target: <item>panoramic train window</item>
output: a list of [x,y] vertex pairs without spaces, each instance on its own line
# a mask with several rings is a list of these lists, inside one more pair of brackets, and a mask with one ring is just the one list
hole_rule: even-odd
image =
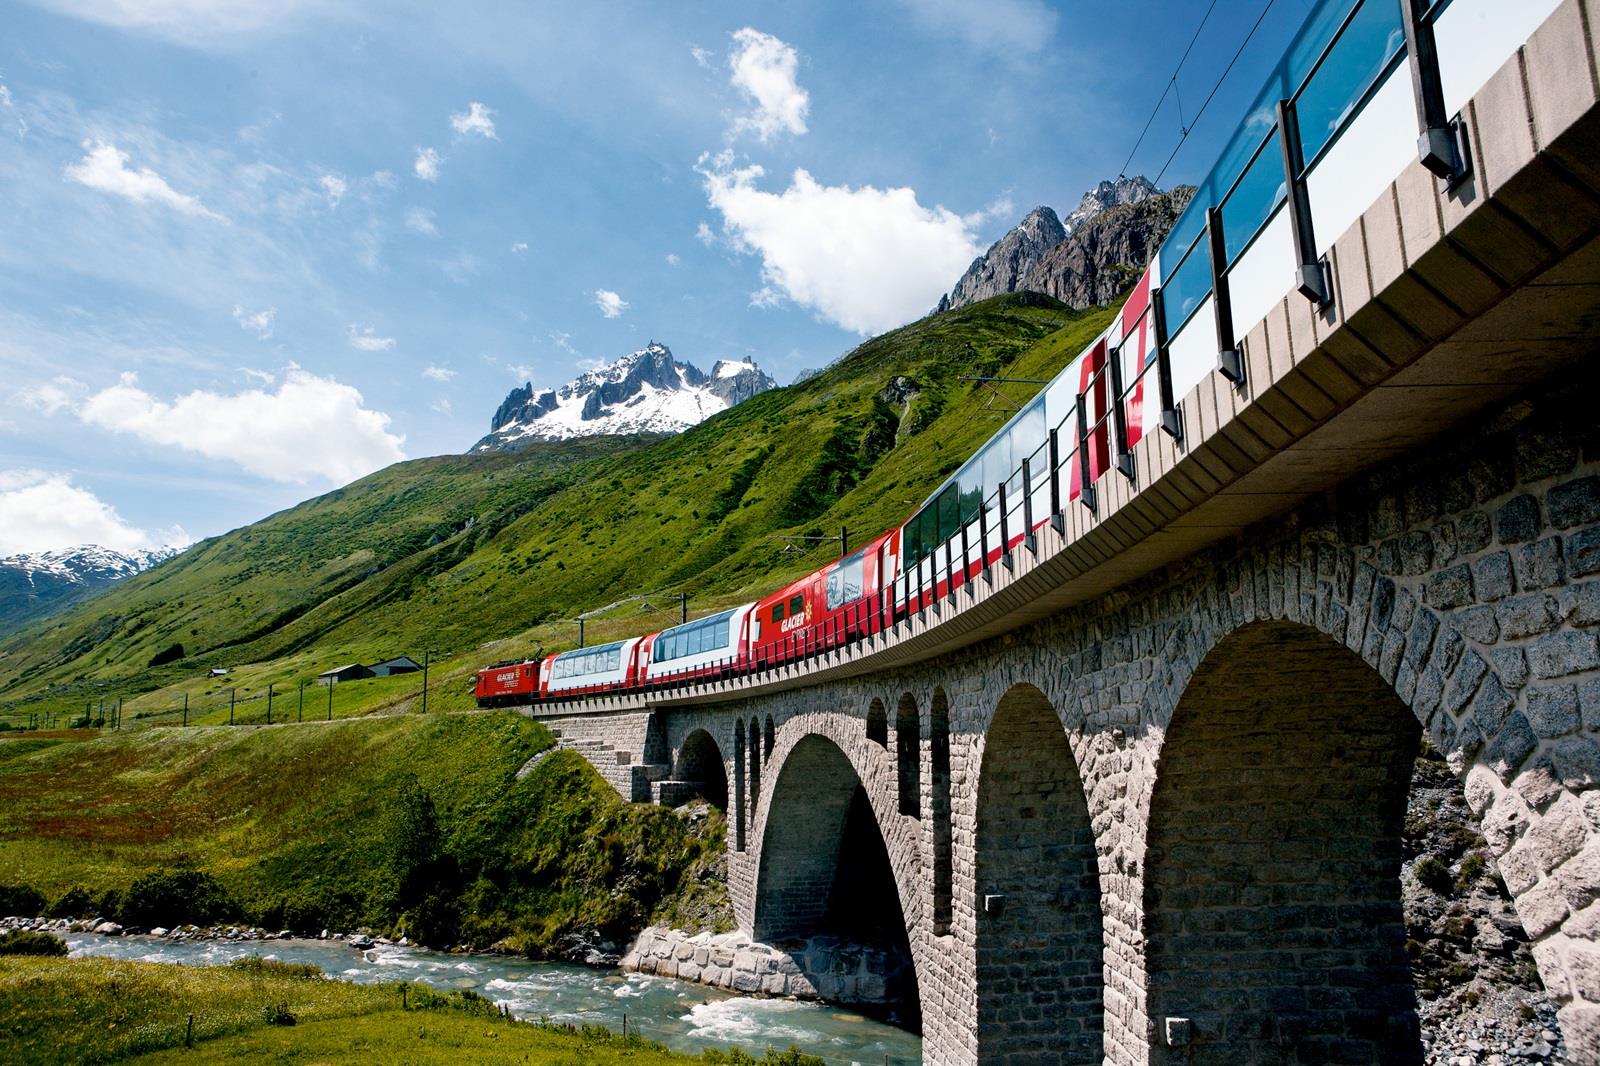
[[840,562],[828,576],[826,583],[826,602],[828,610],[834,610],[845,604],[861,597],[863,586],[864,552],[860,552]]
[[621,667],[622,643],[618,642],[567,653],[556,659],[552,676],[556,680],[614,671]]
[[651,660],[656,663],[726,648],[730,642],[730,621],[734,612],[727,611],[664,631],[656,640],[651,653]]

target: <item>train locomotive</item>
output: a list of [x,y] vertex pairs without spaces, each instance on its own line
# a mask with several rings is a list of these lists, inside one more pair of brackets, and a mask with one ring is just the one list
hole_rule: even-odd
[[1141,276],[1111,324],[958,469],[943,482],[906,521],[863,546],[757,600],[643,636],[522,661],[495,664],[478,672],[475,693],[480,707],[574,700],[759,672],[847,644],[880,631],[950,594],[1037,532],[1066,501],[1078,499],[1110,467],[1113,432],[1121,455],[1159,422],[1159,403],[1146,401],[1147,372],[1156,356],[1150,287],[1160,268],[1154,260]]

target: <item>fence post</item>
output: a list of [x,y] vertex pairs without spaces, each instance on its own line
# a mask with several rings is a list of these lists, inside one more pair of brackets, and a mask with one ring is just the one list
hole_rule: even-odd
[[333,705],[333,692],[334,680],[331,676],[328,681],[328,692],[327,715],[327,720],[331,722]]
[[1037,554],[1037,541],[1033,531],[1032,496],[1031,456],[1023,458],[1022,465],[1022,477],[1024,532],[1023,541],[1029,551]]
[[1093,514],[1096,510],[1096,492],[1093,481],[1089,452],[1090,437],[1086,416],[1086,406],[1083,392],[1079,392],[1076,397],[1076,411],[1079,437],[1078,458],[1080,477],[1080,500]]
[[297,722],[303,722],[304,696],[305,680],[300,680],[298,688],[298,697]]
[[1048,450],[1049,475],[1050,521],[1058,534],[1064,534],[1065,520],[1061,505],[1059,481],[1059,456],[1058,427],[1052,427],[1049,432]]
[[230,688],[229,726],[234,724],[236,697],[236,688]]
[[266,719],[268,725],[272,724],[272,708],[274,693],[273,683],[269,683],[269,687],[267,695],[267,704]]
[[186,728],[187,724],[189,705],[189,697],[187,692],[184,693],[183,716],[183,724]]
[[421,713],[426,714],[427,710],[428,686],[428,678],[430,662],[430,652],[425,648],[424,656],[422,686],[421,709]]
[[1150,312],[1154,329],[1157,364],[1157,379],[1161,409],[1162,429],[1175,440],[1182,440],[1182,425],[1180,409],[1176,406],[1166,325],[1163,290],[1159,287],[1152,290]]

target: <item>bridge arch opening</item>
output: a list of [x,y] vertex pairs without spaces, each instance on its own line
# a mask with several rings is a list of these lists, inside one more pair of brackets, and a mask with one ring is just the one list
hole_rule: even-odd
[[946,935],[950,930],[953,913],[953,842],[951,796],[951,758],[948,702],[943,688],[936,688],[930,701],[929,738],[931,771],[932,871],[932,921],[934,935]]
[[765,719],[763,737],[763,762],[770,760],[775,742],[775,726],[773,717],[769,714]]
[[728,808],[728,784],[725,764],[715,740],[704,729],[696,729],[683,741],[673,767],[673,779],[686,785],[690,794],[699,796],[724,813]]
[[867,739],[884,748],[888,748],[888,726],[887,711],[881,699],[874,698],[869,705],[866,721],[866,733]]
[[919,818],[921,806],[920,782],[921,772],[921,745],[919,712],[915,701],[910,693],[904,693],[900,699],[895,722],[898,806],[901,814]]
[[1100,1063],[1103,1055],[1103,940],[1097,854],[1083,787],[1067,736],[1050,702],[1036,687],[1017,684],[1003,696],[985,736],[977,798],[976,889],[977,1060],[982,1063]]
[[754,716],[748,724],[748,763],[751,822],[754,822],[754,813],[758,807],[761,788],[761,771],[762,767],[760,723]]
[[746,798],[745,781],[745,745],[744,724],[741,719],[734,722],[733,739],[734,792],[733,801],[735,828],[735,851],[745,851]]
[[[1423,1062],[1402,911],[1400,876],[1407,790],[1422,731],[1414,716],[1380,675],[1343,645],[1311,626],[1263,621],[1224,637],[1199,665],[1177,705],[1161,748],[1150,809],[1145,869],[1145,921],[1152,1064],[1339,1062],[1405,1064]],[[1173,1041],[1168,1019],[1186,1019]]]
[[754,919],[754,937],[795,952],[798,960],[805,945],[849,944],[836,958],[854,960],[840,972],[807,974],[823,998],[876,1008],[907,1027],[919,1027],[918,992],[908,930],[887,847],[866,792],[847,756],[831,739],[815,734],[802,738],[788,754],[772,784],[757,878]]

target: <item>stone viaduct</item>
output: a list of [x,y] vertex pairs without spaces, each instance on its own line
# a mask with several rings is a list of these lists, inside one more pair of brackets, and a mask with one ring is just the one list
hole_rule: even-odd
[[887,931],[911,956],[930,1063],[1401,1063],[1422,1061],[1399,896],[1401,830],[1412,759],[1426,742],[1456,770],[1523,922],[1576,1063],[1600,1064],[1600,367],[1600,110],[1594,46],[1597,0],[1567,0],[1466,105],[1473,177],[1451,192],[1413,162],[1331,247],[1332,304],[1322,313],[1291,291],[1243,336],[1244,385],[1209,374],[1182,399],[1184,439],[1151,433],[1135,446],[1136,477],[1103,476],[1097,512],[1074,504],[1037,544],[890,631],[796,667],[669,693],[536,709],[632,799],[672,798],[673,789],[726,790],[732,891],[740,927],[772,943],[845,922]]

